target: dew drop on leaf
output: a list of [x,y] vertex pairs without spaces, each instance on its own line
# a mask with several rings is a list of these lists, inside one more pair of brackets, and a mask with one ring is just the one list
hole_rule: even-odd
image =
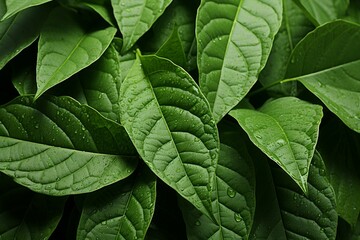
[[200,226],[201,224],[201,222],[200,221],[196,221],[195,224],[196,226]]
[[239,213],[235,213],[234,216],[234,218],[236,222],[240,222],[242,219],[241,215]]
[[262,139],[262,136],[258,135],[256,135],[254,136],[258,139]]
[[230,186],[227,190],[227,194],[230,198],[234,198],[236,194],[236,193]]

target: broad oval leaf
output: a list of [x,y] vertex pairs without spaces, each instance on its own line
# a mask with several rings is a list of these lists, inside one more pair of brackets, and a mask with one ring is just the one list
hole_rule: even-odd
[[209,101],[216,121],[219,122],[232,108],[238,104],[256,82],[259,74],[265,64],[270,53],[274,37],[281,25],[282,11],[282,0],[229,0],[220,2],[216,0],[203,0],[198,11],[196,27],[197,37],[198,61],[200,84],[201,89]]
[[38,38],[42,24],[44,18],[46,18],[48,9],[44,7],[37,8],[32,8],[24,11],[11,18],[5,20],[0,23],[0,69],[2,69],[9,61],[34,42]]
[[[270,173],[257,175],[257,186],[261,186],[262,188],[266,189],[267,195],[261,198],[258,198],[257,207],[262,210],[257,213],[254,223],[254,228],[250,239],[292,239],[299,240],[306,239],[335,240],[336,236],[338,217],[336,210],[336,203],[334,190],[328,180],[325,166],[318,152],[315,153],[310,166],[308,184],[310,189],[306,197],[293,182],[289,181],[289,177],[280,169],[274,165],[272,170],[273,180]],[[263,164],[267,169],[260,170],[265,173],[269,171],[267,164]],[[274,215],[280,214],[281,218],[274,219]],[[271,238],[270,236],[277,236],[277,238]],[[268,228],[269,225],[276,227]],[[269,200],[274,198],[274,202]]]
[[6,240],[19,239],[27,239],[31,240],[44,239],[48,239],[56,228],[62,216],[64,206],[66,198],[51,197],[35,193],[15,183],[3,174],[0,174],[0,239]]
[[212,116],[208,103],[193,79],[181,67],[174,65],[171,61],[154,56],[146,56],[138,58],[121,86],[120,95],[120,119],[141,157],[157,176],[170,186],[202,212],[211,217],[210,195],[209,190],[214,179],[215,170],[218,154],[218,141],[217,128]]
[[277,163],[300,187],[306,194],[307,190],[307,180],[310,163],[314,153],[318,137],[320,122],[323,114],[321,106],[311,104],[293,97],[285,97],[267,103],[258,110],[260,111],[245,109],[238,109],[230,111],[230,115],[236,119],[240,125],[246,132],[253,143],[271,159]]
[[28,0],[24,1],[14,0],[3,0],[5,1],[6,9],[6,13],[2,17],[1,21],[2,21],[13,16],[17,13],[21,11],[31,7],[36,6],[52,1],[53,0]]
[[217,222],[212,221],[211,219],[197,211],[193,206],[183,205],[182,210],[185,219],[188,239],[239,239],[248,239],[252,225],[255,208],[255,176],[252,164],[248,154],[242,155],[244,152],[240,152],[232,146],[221,144],[219,159],[216,172],[216,178],[212,192],[213,209]]
[[37,71],[37,85],[38,89],[35,98],[37,98],[50,88],[60,83],[97,60],[104,52],[110,44],[116,32],[116,28],[110,27],[105,29],[89,32],[78,20],[75,14],[61,8],[58,8],[51,12],[41,32],[38,46]]
[[335,114],[349,127],[355,131],[360,132],[360,47],[360,26],[349,22],[341,21],[335,21],[319,27],[305,37],[296,47],[292,55],[292,59],[288,67],[287,74],[288,79],[283,82],[298,80],[310,91],[314,94]]
[[77,240],[96,239],[144,239],[146,233],[154,213],[156,192],[156,176],[146,168],[140,168],[139,173],[132,177],[88,195],[85,200],[79,225],[77,232]]
[[93,109],[79,103],[68,97],[57,98],[53,97],[40,99],[33,104],[31,96],[19,98],[0,108],[0,171],[14,178],[16,182],[29,188],[34,191],[51,195],[62,195],[75,194],[93,191],[120,180],[130,175],[134,170],[137,164],[137,157],[126,157],[136,154],[127,135],[123,128],[114,122],[105,119]]
[[316,25],[321,25],[328,22],[338,19],[345,15],[347,9],[349,4],[349,0],[324,0],[320,1],[312,0],[294,0],[305,12],[308,16],[311,21]]
[[313,25],[302,12],[302,10],[291,0],[283,0],[283,18],[281,26],[278,33],[276,34],[271,52],[266,65],[259,75],[259,80],[264,87],[273,86],[268,90],[275,95],[288,96],[296,96],[297,92],[297,84],[296,82],[277,84],[279,80],[284,79],[286,74],[288,62],[290,61],[291,53],[299,41],[309,32],[314,29]]
[[131,48],[135,43],[144,33],[148,31],[153,24],[162,14],[166,7],[170,4],[172,0],[134,0],[130,1],[124,0],[111,0],[112,5],[114,10],[114,14],[120,30],[123,35],[124,44],[121,52],[125,52]]

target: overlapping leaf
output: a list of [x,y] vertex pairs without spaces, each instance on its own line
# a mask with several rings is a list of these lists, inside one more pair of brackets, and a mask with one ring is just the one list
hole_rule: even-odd
[[230,115],[236,119],[240,125],[247,133],[251,141],[267,155],[271,159],[277,163],[301,188],[305,192],[307,192],[307,180],[310,163],[314,153],[318,137],[320,123],[322,116],[322,110],[321,106],[308,103],[293,97],[285,97],[267,103],[263,106],[258,111],[246,109],[238,109],[230,111]]
[[[254,225],[254,230],[250,239],[307,239],[334,240],[336,236],[338,218],[336,208],[335,194],[326,176],[326,171],[325,166],[319,154],[315,152],[309,171],[309,191],[307,197],[302,193],[296,185],[289,181],[288,177],[282,170],[275,167],[273,171],[274,182],[276,191],[275,193],[271,178],[263,178],[270,174],[256,175],[259,177],[258,186],[262,186],[264,191],[266,188],[267,196],[262,198],[258,198],[257,206],[262,206],[262,211],[257,213]],[[280,211],[281,217],[275,220],[273,215],[278,215]],[[269,170],[261,170],[266,172]],[[268,201],[272,199],[275,201]]]
[[316,29],[303,40],[294,50],[287,72],[288,81],[294,80],[298,80],[309,90],[314,94],[334,113],[349,127],[355,131],[360,132],[360,47],[360,27],[359,25],[343,21],[336,21],[324,25]]
[[146,232],[148,228],[154,212],[156,192],[156,176],[147,169],[141,168],[138,174],[121,182],[100,190],[87,196],[84,205],[78,229],[77,240],[94,239],[104,239],[108,238],[115,239],[144,239]]
[[281,26],[278,33],[275,37],[271,53],[265,67],[261,72],[259,76],[259,80],[264,87],[275,85],[269,89],[273,94],[290,95],[297,95],[297,86],[296,82],[277,84],[279,80],[284,79],[287,71],[287,65],[290,60],[291,53],[298,42],[309,32],[314,28],[312,23],[307,18],[299,7],[291,0],[285,0],[283,3],[283,17]]
[[37,39],[39,35],[43,20],[47,15],[46,8],[39,7],[41,8],[29,9],[24,11],[8,19],[0,22],[0,68],[1,70],[5,65],[8,62]]
[[282,11],[282,0],[267,1],[261,0],[229,0],[225,1],[213,0],[203,0],[198,11],[196,27],[197,36],[198,62],[200,82],[201,89],[209,101],[216,121],[220,121],[226,113],[239,103],[241,99],[245,96],[257,80],[259,74],[265,64],[271,49],[274,37],[281,25]]
[[[244,151],[239,152],[238,150],[222,143],[216,173],[216,177],[212,194],[213,209],[217,222],[215,222],[192,207],[185,205],[182,210],[186,222],[188,239],[247,239],[251,229],[255,207],[255,179],[254,170],[248,154],[242,155]],[[232,145],[238,145],[233,142]]]
[[14,178],[16,182],[29,188],[34,191],[52,195],[60,195],[75,194],[93,191],[129,176],[134,170],[138,160],[133,157],[127,157],[135,154],[130,141],[123,128],[114,122],[106,120],[94,110],[75,101],[68,97],[40,99],[33,104],[31,96],[18,98],[10,103],[0,108],[0,171]]
[[61,218],[66,198],[56,198],[34,193],[27,189],[16,184],[3,174],[0,174],[0,239],[27,239],[31,240],[42,239],[48,239],[57,226]]
[[104,52],[111,42],[115,34],[116,29],[112,27],[90,32],[76,19],[74,14],[61,8],[59,8],[51,12],[41,32],[38,47],[37,72],[37,84],[38,90],[35,96],[37,98],[50,88],[60,83],[97,60]]
[[124,39],[123,52],[129,50],[134,44],[144,33],[148,31],[157,18],[158,19],[166,8],[171,2],[171,0],[135,0],[131,1],[123,0],[111,0],[112,5],[114,10],[114,14],[119,27]]
[[120,119],[141,157],[157,176],[174,189],[183,197],[189,201],[198,209],[206,215],[211,216],[210,196],[209,190],[214,179],[218,150],[218,141],[216,124],[212,117],[208,103],[201,93],[193,79],[181,68],[175,65],[171,61],[154,56],[138,57],[121,87],[120,94]]
[[29,0],[25,1],[13,0],[4,0],[5,2],[6,12],[2,18],[1,20],[4,20],[13,16],[17,13],[21,11],[31,7],[40,5],[52,1],[50,0]]
[[309,0],[311,1],[303,0],[295,0],[295,1],[305,12],[308,16],[311,21],[316,25],[320,25],[340,18],[341,17],[345,15],[347,8],[349,4],[349,0],[325,0],[321,1]]

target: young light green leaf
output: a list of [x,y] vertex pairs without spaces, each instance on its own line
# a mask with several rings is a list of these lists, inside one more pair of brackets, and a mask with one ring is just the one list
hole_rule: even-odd
[[331,121],[322,129],[322,133],[319,138],[319,150],[322,154],[329,173],[329,178],[330,182],[333,187],[336,194],[337,210],[339,216],[349,223],[351,227],[355,227],[357,223],[360,210],[360,178],[357,171],[360,166],[358,162],[358,156],[360,156],[360,141],[359,134],[352,131],[339,121]]
[[292,55],[292,59],[288,67],[287,76],[289,79],[284,81],[298,80],[310,91],[314,94],[335,114],[349,127],[355,131],[360,132],[360,52],[360,26],[349,22],[341,21],[336,21],[324,25],[318,28],[304,38],[296,47]]
[[213,221],[205,215],[202,214],[192,206],[184,205],[182,209],[186,224],[188,239],[247,239],[250,233],[255,207],[255,176],[253,167],[248,155],[241,155],[238,150],[222,143],[216,173],[216,178],[212,192],[213,210],[217,223]]
[[145,56],[137,59],[122,85],[120,91],[120,119],[141,157],[156,175],[202,212],[211,217],[210,195],[209,190],[214,179],[218,152],[218,140],[216,124],[212,117],[209,105],[192,78],[181,68],[168,60],[154,56]]
[[259,75],[259,80],[264,87],[275,85],[269,89],[270,92],[277,95],[294,96],[297,94],[297,82],[286,83],[274,85],[280,80],[284,79],[287,71],[287,65],[290,60],[291,53],[298,42],[309,32],[314,28],[313,24],[309,21],[300,8],[291,0],[283,0],[283,17],[282,24],[274,40],[272,49],[266,65]]
[[[257,213],[254,223],[255,227],[250,239],[306,239],[335,240],[337,227],[338,216],[336,210],[335,194],[326,176],[326,171],[325,166],[319,154],[316,151],[309,170],[309,177],[308,181],[309,187],[309,191],[306,197],[293,182],[289,181],[288,176],[278,167],[274,166],[273,173],[276,191],[274,191],[274,185],[271,178],[264,178],[270,174],[264,175],[257,175],[259,178],[257,186],[262,186],[264,184],[271,185],[268,189],[268,194],[273,195],[262,198],[258,198],[258,206],[264,206],[256,210],[263,210]],[[280,211],[281,216],[276,223],[272,217],[279,214]],[[274,227],[269,229],[268,225],[270,222]],[[277,200],[278,201],[269,201],[269,198]],[[266,223],[266,219],[271,221]]]
[[5,0],[6,10],[6,12],[0,21],[2,21],[9,18],[13,16],[17,13],[21,11],[31,7],[40,5],[52,1],[50,0],[29,0],[25,1],[13,0]]
[[58,8],[51,12],[41,32],[38,47],[37,72],[37,85],[38,89],[35,98],[37,98],[50,88],[60,83],[97,60],[104,52],[111,42],[116,32],[116,28],[110,27],[105,29],[89,32],[77,19],[75,14],[61,8]]
[[62,216],[63,209],[66,198],[51,197],[35,193],[15,183],[10,179],[4,175],[0,173],[0,239],[27,239],[31,240],[42,239],[48,239],[57,226]]
[[261,0],[241,0],[229,1],[203,0],[198,11],[196,27],[198,56],[198,61],[200,84],[201,89],[209,101],[216,121],[219,122],[232,108],[238,104],[256,82],[259,74],[266,62],[271,49],[274,37],[281,25],[282,13],[282,0],[267,1]]
[[123,35],[124,43],[122,50],[122,52],[125,52],[131,48],[135,43],[144,33],[148,31],[153,24],[162,14],[166,7],[170,4],[172,0],[134,0],[130,1],[124,0],[111,0],[112,5],[114,10],[114,14],[120,30]]
[[308,103],[293,97],[284,97],[267,103],[258,110],[260,111],[245,109],[238,109],[230,111],[230,115],[236,119],[240,125],[246,132],[253,143],[271,159],[277,163],[300,187],[307,194],[307,180],[310,163],[314,153],[318,137],[320,123],[322,116],[322,107],[320,106]]
[[33,8],[25,10],[14,16],[1,22],[0,23],[0,69],[2,69],[9,61],[34,42],[38,38],[42,24],[47,15],[47,8],[43,7]]
[[119,91],[121,83],[120,78],[120,58],[114,44],[111,44],[101,57],[92,65],[75,75],[63,88],[65,94],[73,97],[83,104],[87,104],[100,112],[104,116],[119,123]]
[[94,239],[144,239],[146,233],[154,213],[156,193],[156,176],[144,167],[134,176],[125,180],[88,195],[85,200],[79,225],[77,235],[77,240]]
[[324,0],[320,1],[312,0],[294,0],[305,12],[308,16],[311,21],[316,25],[321,25],[328,22],[338,19],[345,15],[347,9],[349,4],[349,0]]
[[130,175],[134,170],[137,164],[137,158],[128,156],[134,156],[135,152],[124,129],[119,125],[102,117],[98,112],[87,106],[83,105],[68,97],[57,98],[53,97],[39,99],[33,104],[31,96],[18,98],[6,105],[0,108],[0,171],[14,178],[16,182],[29,188],[34,191],[50,195],[62,195],[75,194],[93,191],[120,180]]

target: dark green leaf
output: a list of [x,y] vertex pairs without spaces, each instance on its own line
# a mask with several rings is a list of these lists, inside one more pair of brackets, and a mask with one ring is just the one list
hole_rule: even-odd
[[212,0],[203,0],[198,11],[196,27],[197,31],[197,40],[199,76],[201,89],[209,101],[216,121],[218,122],[235,106],[241,101],[255,83],[261,70],[264,67],[271,49],[273,40],[275,35],[280,28],[282,16],[282,0],[265,1],[257,0],[228,0],[224,1]]
[[2,17],[1,21],[9,18],[13,16],[17,13],[23,10],[31,7],[40,5],[52,1],[50,0],[28,0],[24,1],[14,0],[4,0],[6,6],[6,12]]
[[74,14],[61,8],[58,8],[51,12],[41,32],[38,47],[37,72],[37,85],[38,89],[35,98],[37,98],[50,88],[65,80],[77,72],[88,66],[99,58],[110,44],[116,32],[116,28],[110,27],[105,29],[89,32],[80,23]]
[[307,180],[310,163],[314,153],[318,137],[319,127],[322,116],[322,110],[321,106],[308,103],[293,97],[285,97],[267,103],[257,111],[248,109],[238,109],[230,111],[230,115],[234,117],[246,132],[253,143],[264,152],[267,156],[278,164],[301,188],[306,194],[307,190]]
[[147,230],[154,212],[156,192],[156,176],[146,168],[141,168],[138,174],[132,177],[88,195],[84,203],[81,219],[79,224],[77,238],[78,240],[93,239],[144,239]]
[[168,60],[152,56],[138,58],[123,83],[120,92],[120,108],[121,112],[120,117],[121,121],[142,158],[155,174],[206,215],[211,216],[210,196],[209,192],[215,176],[215,170],[218,154],[218,140],[216,124],[212,117],[208,103],[191,77],[181,68]]
[[75,101],[68,97],[52,98],[43,98],[33,103],[32,96],[18,98],[0,109],[0,171],[14,178],[15,181],[35,191],[51,195],[60,195],[75,194],[93,191],[129,176],[135,169],[137,162],[136,157],[125,157],[134,154],[134,150],[123,128],[114,122],[106,120],[94,110]]

